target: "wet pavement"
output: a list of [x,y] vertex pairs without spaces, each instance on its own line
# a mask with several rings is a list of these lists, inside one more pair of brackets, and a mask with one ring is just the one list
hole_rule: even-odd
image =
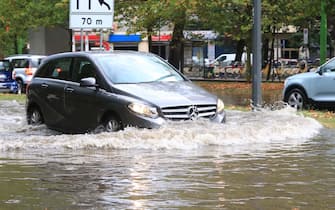
[[24,104],[13,101],[0,101],[0,209],[219,209],[335,209],[335,135],[335,131],[323,128],[319,123],[312,119],[304,117],[289,108],[274,111],[262,110],[258,112],[248,112],[228,111],[228,120],[226,124],[214,124],[204,120],[187,122],[169,123],[159,129],[143,129],[129,128],[117,133],[106,133],[67,135],[50,130],[44,126],[32,127],[25,123]]

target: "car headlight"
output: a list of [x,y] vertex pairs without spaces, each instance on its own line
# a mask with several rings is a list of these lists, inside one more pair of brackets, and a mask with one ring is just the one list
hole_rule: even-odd
[[151,106],[140,103],[132,103],[128,105],[128,108],[133,112],[147,117],[156,118],[158,117],[158,112],[156,108]]
[[220,112],[224,111],[224,102],[220,99],[218,99],[217,102],[217,113],[222,113]]

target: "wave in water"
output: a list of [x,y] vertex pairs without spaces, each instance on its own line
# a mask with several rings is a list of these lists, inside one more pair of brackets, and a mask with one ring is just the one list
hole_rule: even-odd
[[37,150],[42,151],[59,150],[108,149],[149,149],[153,150],[162,149],[179,149],[184,150],[200,148],[206,146],[218,146],[222,147],[231,146],[241,146],[248,147],[261,144],[269,145],[288,144],[294,145],[303,143],[316,136],[322,127],[316,120],[303,116],[290,108],[286,108],[278,110],[269,110],[265,109],[253,112],[227,111],[227,123],[223,124],[212,123],[206,120],[201,120],[186,122],[170,122],[158,129],[148,129],[126,128],[125,130],[115,133],[82,134],[78,135],[66,135],[50,130],[44,126],[33,127],[26,124],[24,113],[24,105],[20,104],[15,101],[0,102],[0,118],[1,122],[0,129],[0,150],[4,151],[21,150]]

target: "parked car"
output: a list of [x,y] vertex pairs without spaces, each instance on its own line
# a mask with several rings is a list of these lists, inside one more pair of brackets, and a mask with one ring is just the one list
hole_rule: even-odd
[[9,61],[5,60],[0,60],[0,92],[18,93],[18,86],[16,82],[12,77],[12,71],[13,69]]
[[[234,53],[230,54],[222,54],[217,57],[213,60],[205,59],[205,67],[210,68],[214,68],[216,66],[220,66],[225,65],[221,63],[224,63],[234,61],[235,61],[236,57],[236,54]],[[245,64],[247,60],[247,53],[242,53],[241,62],[241,64]],[[250,55],[251,57],[251,64],[252,62],[252,54]]]
[[335,90],[334,86],[335,78],[335,57],[327,62],[316,69],[316,71],[297,74],[287,78],[285,81],[283,91],[284,101],[288,103],[292,107],[299,109],[305,108],[310,105],[323,106],[335,106]]
[[213,67],[218,66],[222,65],[223,62],[230,61],[234,61],[236,56],[236,54],[222,54],[220,55],[216,58],[213,60],[205,59],[205,67],[210,68],[215,68]]
[[42,59],[46,56],[38,55],[34,55],[25,54],[21,55],[16,55],[10,56],[6,58],[5,59],[10,61],[14,69],[13,72],[13,77],[16,81],[18,85],[20,90],[23,92],[25,92],[27,84],[31,81],[33,75],[41,63]]
[[47,57],[37,71],[27,89],[27,103],[26,108],[28,124],[35,124],[45,123],[49,128],[68,133],[80,133],[90,131],[100,127],[107,131],[117,131],[128,126],[144,128],[158,128],[167,121],[196,119],[201,117],[210,119],[211,121],[221,123],[225,121],[226,117],[222,100],[195,85],[164,60],[153,54],[145,53],[119,51],[121,52],[76,52],[57,54]]

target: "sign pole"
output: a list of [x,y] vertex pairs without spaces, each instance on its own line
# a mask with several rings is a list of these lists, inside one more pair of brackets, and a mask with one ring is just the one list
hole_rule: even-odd
[[101,28],[100,33],[100,49],[102,52],[103,48],[103,31]]
[[85,31],[85,51],[89,51],[89,42],[88,31]]
[[76,50],[76,44],[75,35],[73,31],[72,32],[72,52],[75,52]]
[[81,29],[80,34],[80,45],[81,43],[80,51],[83,51],[84,49],[84,42],[83,33],[83,29]]

